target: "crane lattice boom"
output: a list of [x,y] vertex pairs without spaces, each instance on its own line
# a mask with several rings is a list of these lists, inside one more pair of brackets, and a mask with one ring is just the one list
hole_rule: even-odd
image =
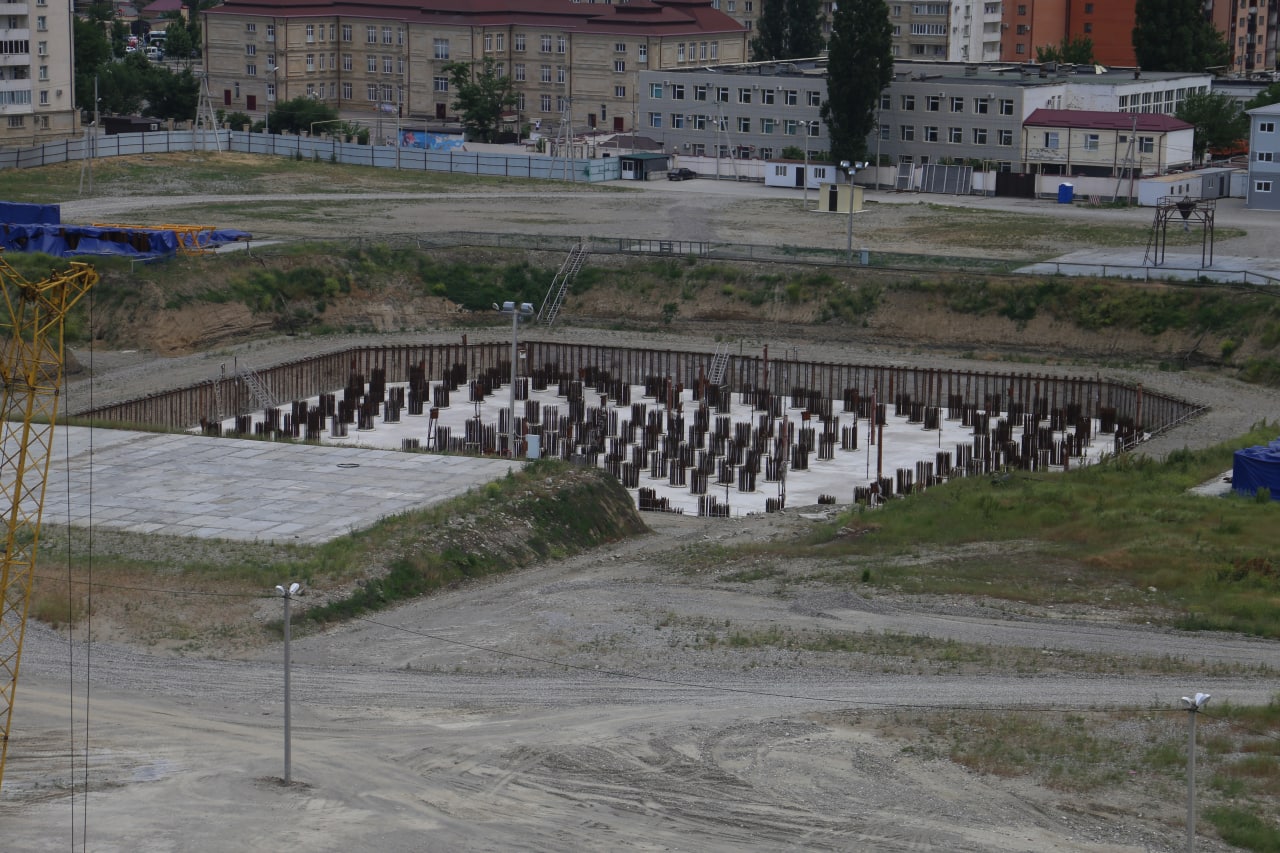
[[3,780],[26,619],[31,594],[46,482],[64,367],[64,322],[70,309],[99,279],[92,267],[79,262],[41,282],[29,283],[0,257],[0,289],[7,314],[0,312],[0,381],[3,385],[3,408],[0,412],[0,507],[5,513],[4,552],[0,561],[0,733],[0,784]]

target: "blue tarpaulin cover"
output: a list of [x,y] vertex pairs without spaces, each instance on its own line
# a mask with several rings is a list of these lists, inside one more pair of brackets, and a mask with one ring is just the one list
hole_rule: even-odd
[[[141,258],[156,258],[177,253],[180,239],[174,232],[140,229],[31,224],[0,224],[0,249],[12,252],[40,252],[59,257],[86,255],[111,255]],[[212,248],[251,237],[248,232],[227,229],[203,232],[199,241],[199,248]]]
[[29,203],[20,203],[0,201],[0,222],[22,223],[57,224],[61,222],[59,205],[45,205]]
[[1280,438],[1265,445],[1260,445],[1236,451],[1233,456],[1232,489],[1241,494],[1254,495],[1260,489],[1264,488],[1268,489],[1273,500],[1280,500]]

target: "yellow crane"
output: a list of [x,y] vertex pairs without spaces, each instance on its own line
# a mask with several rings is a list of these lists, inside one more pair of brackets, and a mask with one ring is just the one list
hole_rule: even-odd
[[26,620],[33,581],[48,468],[64,370],[64,322],[68,312],[99,279],[90,265],[78,262],[40,282],[28,282],[0,257],[0,290],[8,316],[0,312],[0,379],[3,383],[3,408],[0,412],[0,508],[5,512],[4,551],[0,564],[0,698],[0,737],[0,781],[2,785]]

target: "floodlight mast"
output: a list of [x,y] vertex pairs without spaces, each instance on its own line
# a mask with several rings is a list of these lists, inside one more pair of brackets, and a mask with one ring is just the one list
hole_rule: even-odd
[[509,400],[510,410],[508,449],[512,459],[517,458],[519,438],[516,425],[516,391],[518,356],[518,327],[521,319],[530,317],[535,313],[532,303],[517,303],[513,301],[504,301],[500,308],[495,302],[492,307],[500,313],[512,315],[512,340],[510,390]]

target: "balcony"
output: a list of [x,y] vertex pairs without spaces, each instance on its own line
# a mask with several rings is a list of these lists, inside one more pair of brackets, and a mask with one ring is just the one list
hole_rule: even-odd
[[0,16],[10,16],[25,15],[29,14],[28,3],[8,3],[0,2]]

